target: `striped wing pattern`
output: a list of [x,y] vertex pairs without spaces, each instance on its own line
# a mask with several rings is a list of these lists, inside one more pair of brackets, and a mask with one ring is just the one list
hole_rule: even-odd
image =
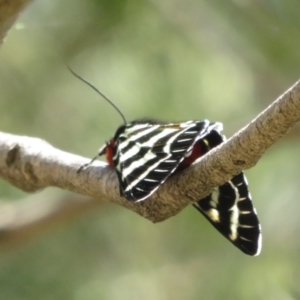
[[237,247],[245,253],[249,255],[259,255],[261,248],[261,230],[259,221],[252,203],[250,194],[247,187],[246,178],[242,172],[234,177],[230,181],[219,187],[215,187],[212,193],[203,199],[192,205],[198,210],[207,218],[214,227]]
[[192,149],[196,140],[208,134],[211,129],[215,127],[219,127],[221,123],[213,123],[206,120],[202,121],[190,121],[182,123],[175,123],[163,124],[153,121],[136,122],[136,124],[131,123],[125,126],[118,134],[115,138],[116,144],[113,160],[119,178],[121,194],[129,200],[134,201],[141,201],[148,197],[157,190],[158,187],[174,172],[185,157]]
[[[224,185],[214,188],[212,193],[206,197],[193,204],[194,207],[204,215],[217,230],[242,251],[249,255],[258,255],[261,250],[261,227],[254,207],[252,203],[251,196],[248,190],[248,185],[247,180],[242,171],[226,183]],[[199,141],[203,153],[206,153],[214,147],[223,142],[225,138],[215,131],[211,131],[205,138]]]
[[[119,127],[113,139],[100,149],[99,155],[106,153],[107,157],[112,157],[112,161],[108,160],[115,169],[119,179],[121,195],[131,201],[142,201],[154,193],[165,180],[173,174],[182,170],[187,167],[200,157],[224,141],[225,137],[220,134],[222,124],[207,121],[189,121],[181,123],[164,123],[152,120],[139,120]],[[259,255],[261,248],[261,227],[247,187],[247,180],[242,172],[223,185],[214,188],[211,194],[192,205],[205,216],[216,229],[244,253],[251,255]],[[112,154],[107,155],[111,150]]]

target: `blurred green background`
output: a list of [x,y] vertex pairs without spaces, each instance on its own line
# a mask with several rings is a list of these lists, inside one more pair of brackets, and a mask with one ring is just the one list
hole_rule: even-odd
[[[111,137],[122,121],[116,112],[94,92],[71,75],[66,67],[67,63],[78,73],[90,81],[115,102],[129,120],[145,117],[153,117],[173,121],[206,118],[224,123],[224,134],[230,136],[249,122],[300,77],[300,2],[295,0],[228,1],[216,0],[150,0],[146,1],[124,0],[79,0],[51,1],[41,0],[33,2],[18,20],[0,51],[0,127],[3,132],[40,137],[60,149],[88,157],[94,156],[99,146]],[[0,249],[0,299],[73,299],[77,300],[110,299],[116,300],[137,299],[175,300],[184,299],[300,299],[300,198],[299,194],[300,158],[299,126],[271,148],[253,169],[246,171],[252,195],[263,228],[263,248],[260,257],[247,257],[227,241],[194,209],[190,207],[171,219],[155,225],[130,211],[112,204],[107,204],[69,224],[44,233],[30,242],[10,249]],[[26,194],[1,181],[0,194],[2,202],[16,202],[28,198]],[[67,192],[52,188],[41,192],[38,197],[52,198],[65,196]]]

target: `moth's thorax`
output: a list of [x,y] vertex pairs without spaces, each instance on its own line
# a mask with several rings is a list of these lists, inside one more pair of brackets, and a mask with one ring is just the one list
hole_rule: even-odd
[[114,167],[113,156],[115,144],[115,142],[113,139],[111,140],[107,143],[107,145],[105,149],[105,153],[107,161],[110,167]]

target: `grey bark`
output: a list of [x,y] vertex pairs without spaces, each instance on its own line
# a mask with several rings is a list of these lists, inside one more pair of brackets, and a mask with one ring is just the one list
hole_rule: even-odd
[[8,181],[12,184],[26,191],[32,192],[50,186],[54,186],[105,201],[113,202],[134,211],[153,222],[162,221],[176,214],[186,206],[208,195],[213,187],[224,183],[242,170],[247,169],[255,165],[266,150],[285,134],[300,120],[300,80],[294,86],[281,96],[249,124],[242,129],[226,142],[210,152],[189,168],[167,180],[156,193],[145,201],[134,203],[120,197],[117,176],[113,169],[109,168],[106,163],[97,162],[77,175],[77,169],[88,160],[78,156],[58,150],[42,140],[34,138],[17,136],[4,133],[0,134],[0,177]]

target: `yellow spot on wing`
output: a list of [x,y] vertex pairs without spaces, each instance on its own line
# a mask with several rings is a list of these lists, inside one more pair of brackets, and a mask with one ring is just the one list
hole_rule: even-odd
[[210,209],[206,212],[210,219],[214,222],[219,222],[220,220],[219,214],[218,210],[217,210],[213,208],[211,209]]

